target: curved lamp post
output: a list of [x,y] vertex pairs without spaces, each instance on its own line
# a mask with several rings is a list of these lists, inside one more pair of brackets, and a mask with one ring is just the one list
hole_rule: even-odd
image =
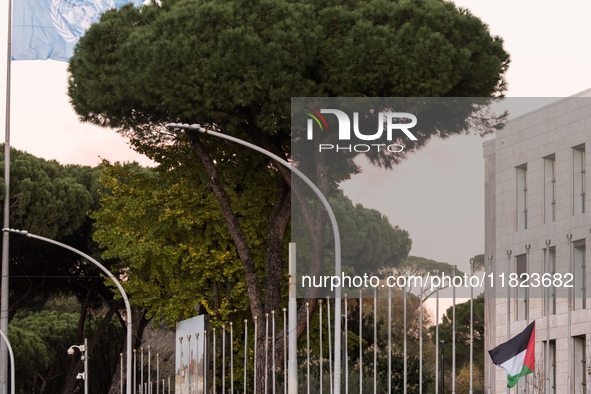
[[74,248],[62,243],[38,235],[32,234],[25,230],[19,230],[15,229],[3,228],[2,231],[24,235],[30,238],[32,238],[47,242],[67,249],[85,258],[97,266],[114,282],[123,297],[127,313],[127,360],[126,393],[131,394],[131,368],[132,356],[131,358],[132,351],[131,347],[132,341],[132,317],[131,310],[128,298],[124,290],[117,279],[113,275],[110,271],[97,261],[88,255]]
[[11,393],[14,394],[15,392],[15,367],[14,356],[12,348],[5,334],[0,330],[0,335],[4,340],[7,346],[10,355],[11,365]]
[[[314,183],[295,167],[285,160],[274,154],[253,144],[228,135],[203,128],[199,124],[177,123],[169,123],[164,126],[168,128],[177,128],[194,130],[203,133],[231,141],[247,147],[259,152],[271,158],[284,166],[306,183],[316,194],[324,206],[330,218],[333,230],[335,249],[335,276],[341,278],[341,252],[340,237],[336,218],[327,200]],[[335,356],[334,369],[334,392],[340,392],[341,384],[340,385],[341,363],[340,355],[341,351],[341,321],[340,317],[341,311],[341,288],[340,285],[335,289],[335,345],[334,352]]]

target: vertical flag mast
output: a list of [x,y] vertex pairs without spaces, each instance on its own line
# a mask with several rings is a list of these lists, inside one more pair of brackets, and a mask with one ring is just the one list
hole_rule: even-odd
[[[7,45],[7,67],[6,98],[4,164],[5,196],[4,201],[3,228],[9,228],[9,211],[10,203],[9,199],[10,193],[10,99],[11,73],[12,15],[12,0],[8,0],[8,22]],[[9,236],[8,232],[3,232],[2,247],[2,272],[0,302],[0,330],[8,336],[9,282],[8,278],[9,272],[8,260],[9,244]],[[0,381],[6,382],[7,375],[8,355],[6,346],[3,341],[0,347]]]

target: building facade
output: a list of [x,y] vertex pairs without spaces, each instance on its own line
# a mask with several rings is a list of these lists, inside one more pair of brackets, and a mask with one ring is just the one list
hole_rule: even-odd
[[[494,286],[487,289],[485,347],[491,349],[519,333],[532,321],[536,321],[536,372],[527,379],[522,379],[510,393],[591,394],[591,271],[591,206],[591,89],[578,94],[510,120],[504,129],[498,131],[495,138],[484,143],[485,173],[485,254],[488,258],[486,270],[495,272]],[[502,369],[492,364],[487,356],[485,368],[485,383],[492,393],[507,393],[507,376]],[[501,276],[505,282],[502,288]]]

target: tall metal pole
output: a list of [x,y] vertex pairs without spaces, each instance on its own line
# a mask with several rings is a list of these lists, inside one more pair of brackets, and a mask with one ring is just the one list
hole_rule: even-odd
[[287,337],[288,333],[287,328],[287,322],[286,313],[287,309],[283,307],[283,318],[284,340],[284,372],[284,393],[287,394]]
[[392,363],[391,365],[392,359],[392,318],[391,314],[392,310],[392,288],[388,285],[388,320],[387,318],[388,324],[388,361],[388,394],[391,394],[392,378]]
[[226,340],[225,333],[225,325],[222,325],[221,331],[222,341],[222,394],[226,394],[225,387],[226,380],[225,369],[225,354],[226,356],[225,347],[225,338]]
[[275,394],[276,388],[276,379],[275,372],[276,374],[275,353],[275,311],[273,310],[271,311],[272,317],[272,339],[271,343],[272,351],[272,385],[273,385],[272,389],[272,393]]
[[[529,289],[530,288],[526,287],[525,292],[525,308],[526,324],[528,327],[529,323]],[[530,251],[531,245],[526,243],[525,247],[526,251],[526,273],[528,278],[530,277],[529,274],[529,267]],[[524,376],[525,380],[525,382],[526,394],[529,394],[529,376],[525,375],[527,376]]]
[[424,283],[421,280],[420,295],[420,306],[419,329],[419,394],[422,394],[422,389],[423,367],[423,333],[422,335],[423,327],[423,287]]
[[[204,328],[203,350],[203,393],[207,393],[208,379],[208,358],[209,346],[207,334],[207,330],[205,329]],[[245,346],[246,348],[247,341],[245,341]],[[163,388],[163,394],[164,394],[164,386]],[[246,362],[245,365],[245,371],[246,369]]]
[[[212,328],[213,344],[212,343],[213,362],[212,366],[213,372],[213,394],[216,394],[216,327]],[[256,380],[256,362],[255,364],[255,382]],[[256,331],[256,317],[255,319],[255,333]],[[255,355],[256,355],[256,345],[255,347]],[[255,360],[256,360],[256,356],[255,356]]]
[[329,364],[329,374],[330,380],[329,386],[330,394],[333,394],[332,363],[332,354],[331,335],[330,312],[330,297],[327,297],[327,329],[328,327],[327,333],[329,350],[328,354]]
[[[492,289],[487,280],[486,286],[487,296],[485,299],[488,303],[488,348],[492,348],[492,312],[491,301],[493,298]],[[492,387],[491,383],[492,379],[491,375],[492,371],[491,367],[492,363],[490,358],[486,357],[488,368],[488,393],[492,393]],[[489,273],[493,274],[492,262],[493,256],[488,254],[488,261]]]
[[15,378],[15,367],[14,356],[13,351],[7,337],[2,330],[1,332],[0,330],[0,335],[4,341],[7,347],[8,352],[10,357],[11,373],[11,394],[14,394],[15,392],[16,383]]
[[[309,302],[306,302],[306,327],[307,343],[306,347],[307,367],[307,372],[306,376],[307,386],[307,394],[310,394],[310,336],[309,313]],[[291,347],[290,350],[291,352]]]
[[[571,332],[571,323],[572,301],[572,287],[569,287],[568,294],[568,332],[567,336],[568,340],[568,353],[567,358],[568,362],[567,373],[567,392],[570,393],[572,392],[571,369],[572,341]],[[572,273],[574,272],[573,267],[573,255],[572,234],[567,234],[568,245],[569,249],[569,272]]]
[[363,372],[362,363],[363,365],[362,359],[363,355],[362,348],[362,337],[363,339],[362,330],[362,322],[363,318],[362,309],[362,291],[360,288],[359,293],[359,393],[362,394],[363,380]]
[[442,394],[446,393],[445,392],[445,388],[444,383],[445,380],[444,375],[444,344],[447,343],[443,340],[440,341],[441,345],[441,390]]
[[[247,392],[247,376],[248,346],[248,323],[247,319],[244,319],[245,334],[244,339],[244,375],[243,380],[244,394],[248,393]],[[205,389],[204,392],[205,394]]]
[[298,389],[297,370],[297,302],[296,287],[297,283],[296,272],[296,243],[289,243],[289,299],[288,303],[289,323],[289,332],[288,345],[289,349],[288,368],[288,394],[297,394]]
[[137,366],[136,349],[133,349],[133,361],[134,365],[133,378],[133,393],[136,394],[137,380]]
[[88,364],[88,354],[89,352],[87,338],[84,338],[84,350],[83,354],[84,358],[84,386],[85,394],[89,394],[88,387],[88,382],[89,378],[88,371],[89,371]]
[[[5,120],[4,169],[5,192],[3,218],[3,228],[9,228],[10,196],[10,136],[11,70],[11,44],[12,22],[12,0],[8,0],[8,13],[7,54],[6,95]],[[8,333],[9,305],[9,234],[4,231],[2,243],[2,258],[0,302],[0,331],[7,334]],[[7,377],[7,364],[8,358],[7,349],[7,345],[2,342],[0,345],[0,381],[5,382]]]
[[[200,371],[199,370],[199,333],[195,333],[195,338],[196,348],[194,361],[195,369],[195,393],[197,393],[198,392],[199,382],[198,376]],[[158,380],[156,380],[156,387],[158,387]],[[205,351],[204,354],[205,356]],[[205,358],[204,361],[205,363]]]
[[[327,199],[313,182],[295,167],[285,160],[274,154],[253,144],[247,142],[234,137],[203,128],[198,124],[179,124],[171,123],[164,126],[170,128],[191,129],[203,133],[228,140],[250,148],[271,158],[288,169],[306,183],[315,193],[325,208],[329,217],[333,231],[335,250],[335,270],[334,275],[340,278],[342,273],[341,260],[341,246],[338,225],[335,215]],[[335,288],[335,322],[334,326],[335,338],[335,343],[334,352],[335,356],[334,371],[334,389],[335,393],[340,392],[341,384],[341,321],[338,315],[341,313],[342,306],[341,300],[342,289],[340,285]]]
[[[147,370],[148,376],[147,382],[150,389],[151,391],[151,345],[148,345],[148,366]],[[190,334],[189,337],[188,345],[189,351],[189,356],[190,354]],[[150,392],[147,394],[151,394]]]
[[265,374],[264,388],[265,394],[269,393],[268,392],[268,357],[269,335],[269,314],[265,313],[266,324],[265,335],[265,363],[264,376]]
[[[453,310],[452,319],[452,394],[455,394],[455,383],[456,361],[456,350],[455,343],[456,345],[455,332],[455,328],[456,322],[455,324],[456,306],[456,289],[452,282],[453,301],[452,312]],[[453,264],[453,277],[455,280],[457,266]]]
[[[510,340],[510,319],[511,307],[510,303],[511,295],[511,290],[510,286],[507,286],[507,340]],[[507,278],[511,273],[511,257],[512,251],[508,250],[506,251],[507,255]],[[510,394],[510,389],[511,388],[507,387],[507,394]]]
[[374,311],[373,309],[374,321],[374,374],[373,378],[374,394],[377,394],[377,290],[374,286]]
[[405,279],[405,285],[403,289],[403,326],[404,324],[403,333],[403,352],[404,356],[403,363],[403,394],[407,394],[407,302],[406,304],[407,299],[406,290],[407,284]]
[[343,349],[345,349],[345,394],[349,394],[349,348],[348,344],[349,332],[348,324],[349,310],[347,306],[347,300],[348,302],[347,294],[345,294],[345,330],[344,328],[345,335],[345,339],[343,342]]
[[322,338],[323,334],[322,329],[322,300],[318,300],[319,306],[319,353],[320,357],[319,364],[319,377],[320,393],[323,393],[323,357]]
[[[470,286],[470,342],[470,385],[469,394],[473,394],[473,338],[474,340],[473,333],[473,302],[473,288],[474,287]],[[470,276],[472,277],[474,273],[474,260],[470,258]]]
[[[191,394],[191,385],[190,381],[191,377],[191,334],[187,335],[187,354],[189,357],[189,362],[187,365],[187,374],[186,378],[187,382],[187,394]],[[150,345],[148,345],[148,387],[150,387]],[[145,394],[150,394],[149,392]]]
[[[439,285],[436,290],[436,310],[435,314],[436,326],[436,345],[435,368],[435,394],[438,394],[438,388],[439,360],[438,353],[439,355]],[[439,270],[436,270],[436,275],[439,275]]]
[[[545,297],[546,328],[545,358],[545,374],[546,378],[545,382],[546,388],[546,394],[551,394],[550,379],[550,348],[549,344],[550,338],[550,307],[549,309],[550,300],[549,293],[550,287],[548,286],[544,287]],[[544,253],[544,273],[550,273],[550,268],[549,257],[551,240],[547,239],[545,240],[546,246]]]
[[[257,357],[258,333],[257,316],[254,316],[254,350],[253,362],[254,366],[254,374],[253,393],[257,393],[258,392],[257,387]],[[215,385],[214,387],[214,394],[215,394]],[[291,348],[290,351],[291,353]],[[297,390],[296,393],[297,394]]]
[[230,381],[231,381],[230,385],[231,389],[230,393],[234,394],[234,375],[233,354],[233,322],[229,322],[230,328],[230,340],[229,344],[230,354]]
[[5,227],[1,230],[5,233],[9,232],[21,234],[26,236],[53,244],[69,250],[85,258],[94,264],[114,282],[121,294],[126,307],[127,317],[127,337],[126,341],[127,345],[126,390],[127,393],[131,393],[131,386],[132,382],[131,378],[132,356],[132,318],[131,309],[128,298],[122,286],[112,273],[97,261],[88,255],[74,248],[62,243],[47,238],[32,234],[27,231],[23,230],[9,229]]

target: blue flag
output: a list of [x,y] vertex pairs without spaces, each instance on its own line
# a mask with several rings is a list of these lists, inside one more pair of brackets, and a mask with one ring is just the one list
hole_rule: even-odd
[[[14,0],[12,44],[12,60],[43,60],[50,59],[68,62],[73,53],[73,49],[78,40],[92,24],[99,21],[100,15],[111,8],[120,7],[130,0]],[[132,0],[137,5],[141,5],[144,0]]]

